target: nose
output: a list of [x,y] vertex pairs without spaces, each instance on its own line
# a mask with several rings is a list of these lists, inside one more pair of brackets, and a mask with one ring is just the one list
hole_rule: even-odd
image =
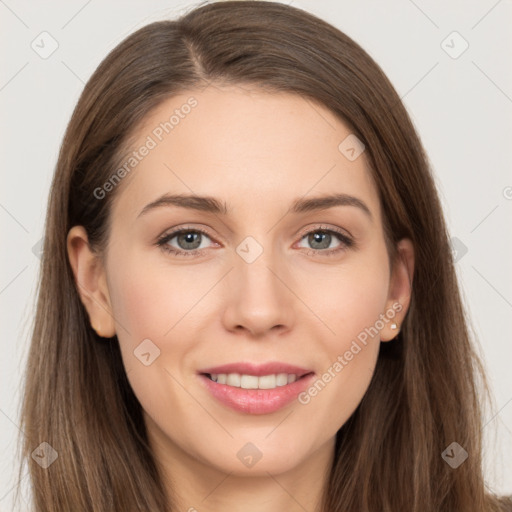
[[263,250],[262,254],[254,261],[250,263],[235,253],[234,258],[234,268],[228,275],[225,283],[227,300],[223,312],[223,322],[226,329],[232,332],[243,331],[249,332],[252,337],[260,338],[273,332],[286,332],[292,328],[297,310],[297,299],[292,290],[293,286],[291,273],[286,270],[283,259],[272,255],[270,251]]

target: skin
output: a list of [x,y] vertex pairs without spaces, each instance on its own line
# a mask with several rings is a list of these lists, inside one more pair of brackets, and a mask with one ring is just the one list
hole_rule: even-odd
[[[69,258],[91,323],[104,338],[117,335],[129,381],[143,408],[151,446],[169,486],[172,478],[180,510],[215,511],[316,511],[333,457],[335,434],[355,410],[369,386],[375,367],[380,343],[394,339],[398,331],[390,328],[392,321],[401,325],[409,304],[414,263],[412,241],[403,238],[398,245],[400,257],[390,273],[379,200],[364,154],[350,162],[337,148],[351,131],[326,108],[289,93],[269,93],[253,88],[211,86],[202,91],[193,90],[167,100],[149,116],[136,133],[139,148],[153,129],[193,95],[198,104],[136,167],[115,192],[110,239],[103,261],[88,247],[86,231],[80,226],[72,227],[67,238]],[[349,348],[357,335],[398,302],[403,307],[306,406],[295,401],[273,414],[254,415],[235,412],[214,399],[199,383],[198,369],[239,361],[262,362],[283,361],[313,370],[320,377]],[[171,206],[159,207],[137,218],[141,210],[165,192],[214,196],[228,204],[228,216]],[[373,219],[355,206],[338,206],[321,212],[286,213],[294,199],[334,193],[348,193],[366,202]],[[176,256],[155,245],[158,237],[182,227],[207,229],[201,243],[204,253],[194,256]],[[357,240],[357,247],[345,248],[333,233],[329,248],[343,247],[330,257],[304,235],[321,227],[338,229]],[[252,236],[264,250],[252,264],[240,257],[235,248],[248,236]],[[160,348],[160,356],[147,367],[132,352],[146,338]],[[245,467],[236,454],[248,441],[258,447],[263,456],[252,468]],[[166,244],[191,251],[176,238]]]

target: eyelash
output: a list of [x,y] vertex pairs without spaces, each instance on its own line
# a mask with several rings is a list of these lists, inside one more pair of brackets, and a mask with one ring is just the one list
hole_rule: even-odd
[[[320,249],[307,249],[307,255],[316,255],[320,253],[324,256],[333,256],[344,250],[356,247],[355,241],[339,230],[322,226],[305,232],[300,237],[301,240],[311,233],[321,232],[335,235],[341,243],[339,247],[332,249],[318,250]],[[196,249],[188,251],[183,251],[169,246],[168,242],[175,237],[183,233],[202,233],[212,240],[212,237],[205,230],[198,228],[181,228],[181,229],[165,234],[158,239],[156,243],[164,252],[180,256],[200,256],[205,249]]]

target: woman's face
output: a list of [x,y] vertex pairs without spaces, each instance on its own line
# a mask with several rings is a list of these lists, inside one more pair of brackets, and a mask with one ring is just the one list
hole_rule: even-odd
[[[364,151],[347,127],[327,109],[295,95],[212,85],[202,91],[194,90],[167,100],[146,119],[133,147],[136,151],[118,188],[106,185],[96,194],[115,193],[110,238],[97,299],[87,305],[93,325],[100,326],[103,336],[117,334],[128,379],[143,409],[151,441],[163,460],[190,459],[226,473],[279,474],[310,460],[322,450],[332,451],[334,436],[360,403],[373,375],[380,343],[394,337],[407,309],[411,268],[399,262],[391,275],[385,244],[378,196],[368,170]],[[217,383],[202,373],[228,364],[235,367],[217,369]],[[164,200],[165,195],[210,199]],[[400,247],[410,257],[408,239]],[[337,201],[313,201],[327,196]]]

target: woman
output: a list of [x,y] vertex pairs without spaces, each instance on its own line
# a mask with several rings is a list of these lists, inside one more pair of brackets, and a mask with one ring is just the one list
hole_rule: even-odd
[[28,365],[23,406],[23,453],[29,463],[35,511],[223,510],[400,511],[495,511],[511,509],[511,499],[500,499],[486,489],[482,472],[480,385],[487,391],[483,369],[470,341],[440,203],[421,143],[399,98],[380,68],[358,45],[334,27],[298,9],[274,2],[217,2],[197,8],[176,21],[156,22],[135,32],[110,53],[89,80],[70,121],[61,150],[50,194],[37,314]]

